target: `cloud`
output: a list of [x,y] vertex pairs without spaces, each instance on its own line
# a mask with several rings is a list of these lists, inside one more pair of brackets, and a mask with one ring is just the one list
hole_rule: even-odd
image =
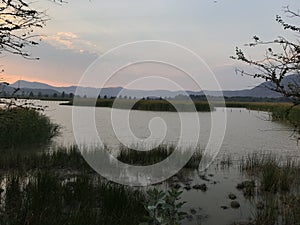
[[100,51],[97,45],[96,45],[89,41],[85,40],[81,38],[76,34],[72,32],[58,32],[55,34],[42,37],[42,39],[48,43],[56,48],[61,49],[67,49],[82,53],[84,52],[99,53]]
[[20,79],[24,79],[32,81],[40,81],[58,85],[76,85],[85,71],[89,66],[98,56],[97,54],[86,51],[81,53],[72,49],[66,48],[64,49],[55,47],[44,41],[40,43],[37,47],[31,49],[31,56],[41,58],[38,60],[28,60],[16,55],[7,55],[1,58],[5,70],[2,76],[0,76],[11,82]]

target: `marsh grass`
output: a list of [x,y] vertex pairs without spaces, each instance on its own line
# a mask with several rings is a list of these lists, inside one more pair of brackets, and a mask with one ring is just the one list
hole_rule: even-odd
[[56,136],[59,132],[59,126],[51,122],[48,117],[35,110],[31,109],[17,108],[13,108],[15,109],[0,110],[0,142],[1,144],[0,149],[15,148],[20,147],[24,148],[25,146],[45,144],[49,142],[52,137]]
[[0,183],[4,184],[5,192],[1,194],[2,198],[0,204],[0,225],[17,225],[21,224],[40,225],[40,224],[51,225],[55,224],[62,225],[76,225],[87,224],[92,225],[111,224],[122,225],[126,224],[130,225],[139,223],[146,213],[142,203],[144,202],[144,192],[135,189],[109,182],[94,172],[85,161],[76,146],[71,146],[67,148],[61,146],[49,152],[34,152],[26,154],[19,152],[13,152],[7,151],[2,154],[0,158],[0,170],[1,178]]
[[211,110],[210,106],[207,101],[194,101],[191,103],[187,101],[179,100],[169,100],[171,101],[163,100],[139,100],[135,105],[134,103],[133,109],[141,110],[156,111],[166,111],[177,112],[175,111],[184,112],[191,112],[195,111],[202,112],[210,112]]
[[71,105],[76,104],[78,106],[106,107],[110,108],[127,109],[139,110],[150,111],[160,111],[177,112],[175,111],[184,112],[191,112],[195,111],[204,112],[210,112],[213,108],[211,108],[207,101],[195,101],[191,102],[183,100],[178,100],[152,99],[141,99],[137,100],[127,99],[117,99],[114,105],[115,99],[97,99],[97,102],[93,99],[76,99],[75,103],[72,100],[67,103],[63,103],[60,105]]
[[[0,159],[0,170],[5,171],[27,171],[40,169],[43,170],[54,170],[52,171],[62,170],[85,171],[91,173],[95,173],[87,163],[76,145],[66,147],[57,147],[49,151],[30,151],[25,154],[21,151],[2,151]],[[167,158],[175,149],[175,147],[171,145],[159,145],[159,146],[149,151],[139,151],[121,145],[117,154],[117,159],[125,163],[133,165],[151,165],[159,162]],[[196,149],[190,160],[186,163],[185,168],[197,170],[202,158],[202,153],[200,149]],[[84,153],[86,157],[94,157],[98,151],[110,151],[107,149],[94,147],[89,149],[90,150]],[[187,150],[180,150],[185,155]]]
[[297,195],[289,193],[284,195],[275,195],[271,193],[265,193],[261,196],[263,205],[260,209],[256,209],[253,215],[254,221],[253,225],[267,225],[271,224],[286,225],[300,225],[300,198],[299,194]]
[[58,147],[52,151],[31,151],[25,153],[21,151],[2,151],[0,159],[0,170],[7,171],[26,171],[39,169],[44,170],[55,170],[66,169],[87,171],[91,170],[79,151],[77,146],[73,146],[65,147]]
[[279,169],[277,164],[271,161],[272,162],[266,162],[261,168],[261,175],[260,173],[261,179],[261,188],[263,191],[272,192],[277,192],[278,188],[278,184],[280,180],[279,174],[280,176],[280,169]]
[[[159,146],[148,151],[140,151],[130,148],[123,146],[120,147],[120,151],[117,157],[117,159],[125,163],[133,165],[137,165],[141,166],[152,165],[162,161],[172,154],[175,150],[175,147],[171,145],[159,145]],[[198,169],[200,163],[202,158],[202,154],[201,150],[197,148],[192,156],[189,161],[185,164],[184,168],[191,169]],[[189,149],[183,150],[185,149],[179,149],[182,155],[186,154]]]
[[105,182],[101,179],[94,179],[84,174],[78,175],[73,180],[61,181],[55,173],[40,170],[25,177],[17,174],[11,174],[6,177],[6,188],[4,200],[0,206],[0,225],[18,225],[22,224],[39,225],[51,225],[55,224],[60,225],[71,225],[90,224],[88,225],[111,224],[130,225],[138,223],[146,213],[142,204],[145,195],[141,192],[125,186]]
[[292,189],[293,185],[297,184],[296,180],[297,176],[297,172],[299,172],[299,164],[291,158],[287,158],[284,160],[271,154],[266,154],[252,153],[246,157],[241,160],[240,166],[240,170],[250,175],[258,177],[261,183],[261,191],[271,192],[275,193],[279,191],[282,192],[287,192]]
[[291,224],[300,224],[300,195],[285,195],[287,196],[283,196],[282,203],[282,205],[280,205],[280,210],[281,210],[283,215],[282,220],[282,224],[286,225]]
[[[16,225],[23,224],[38,225],[42,224],[49,225],[55,224],[62,225],[80,225],[85,224],[94,225],[103,224],[130,225],[139,224],[147,213],[142,204],[147,201],[142,189],[136,189],[119,185],[109,182],[95,173],[84,160],[76,145],[67,147],[58,147],[49,151],[33,152],[29,154],[7,151],[2,153],[0,159],[0,183],[4,184],[5,192],[1,194],[0,209],[0,225]],[[244,190],[254,203],[258,200],[264,202],[264,207],[253,211],[253,220],[256,225],[268,224],[295,225],[300,224],[299,164],[291,158],[282,159],[271,154],[253,153],[239,161],[239,169],[252,181],[244,182]],[[171,145],[161,145],[151,151],[136,151],[130,148],[121,147],[117,155],[130,164],[152,164],[163,159],[171,154],[175,148]],[[181,170],[185,172],[193,173],[193,169],[197,169],[202,156],[200,149],[192,159],[186,166],[190,170]],[[225,168],[233,165],[233,159],[229,156],[223,158]],[[189,177],[184,172],[184,178]]]
[[267,225],[271,224],[286,225],[300,225],[300,206],[299,183],[300,179],[299,174],[300,169],[299,162],[290,157],[284,158],[276,156],[269,153],[265,154],[261,153],[254,153],[243,158],[240,162],[240,169],[242,173],[244,172],[258,183],[256,194],[252,200],[263,202],[263,207],[257,207],[253,214],[254,225]]
[[264,198],[263,202],[264,206],[262,209],[258,210],[255,211],[254,216],[255,225],[273,225],[277,224],[278,220],[279,220],[278,215],[279,211],[278,210],[278,203],[277,198],[271,195],[266,195],[268,196],[264,196]]
[[292,185],[294,185],[298,187],[299,185],[297,181],[299,177],[299,167],[296,162],[291,159],[288,159],[285,164],[280,167],[279,174],[279,189],[284,192],[289,192],[291,189]]
[[293,106],[292,103],[280,103],[260,102],[226,102],[226,106],[229,107],[240,107],[252,110],[271,112],[271,117],[273,121],[285,121],[291,124],[296,127],[297,130],[297,127],[299,132],[300,130],[300,106]]
[[222,169],[226,169],[230,168],[233,164],[233,159],[231,155],[224,155],[220,161],[220,164]]
[[[294,106],[292,103],[288,102],[234,102],[226,101],[226,107],[237,108],[245,108],[249,110],[263,111],[271,113],[270,114],[270,120],[277,121],[283,121],[288,123],[293,126],[294,126],[296,132],[297,130],[300,134],[300,105],[298,105]],[[221,106],[223,105],[218,102],[212,102],[215,107]]]

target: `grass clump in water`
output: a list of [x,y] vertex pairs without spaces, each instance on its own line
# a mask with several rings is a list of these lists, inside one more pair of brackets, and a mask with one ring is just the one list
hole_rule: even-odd
[[271,192],[275,193],[279,191],[282,192],[286,192],[290,191],[292,187],[295,183],[297,171],[299,171],[295,161],[288,157],[285,161],[277,157],[270,154],[262,154],[254,153],[249,155],[245,158],[241,160],[240,169],[246,172],[250,175],[255,176],[260,179],[261,187],[261,191]]
[[44,144],[50,141],[52,137],[58,134],[59,130],[59,126],[51,122],[48,117],[33,109],[17,108],[11,109],[4,109],[0,110],[0,137],[1,149],[13,148],[22,147],[30,145],[35,145]]
[[[128,164],[135,165],[143,166],[152,165],[160,162],[167,158],[175,151],[175,147],[171,145],[170,146],[166,145],[159,145],[159,146],[155,148],[148,151],[140,151],[130,148],[123,146],[120,147],[120,151],[117,157],[117,159],[123,162]],[[184,168],[193,169],[198,169],[200,163],[202,158],[202,152],[197,148],[192,156],[189,161],[185,164]],[[182,155],[187,154],[188,154],[189,149],[184,150],[178,149]],[[180,156],[178,160],[180,160]]]
[[[76,99],[76,101],[71,100],[67,103],[62,103],[61,105],[74,105],[81,106],[104,107],[113,108],[111,107],[122,109],[128,109],[150,111],[156,111],[177,112],[175,111],[184,112],[192,112],[196,111],[201,112],[209,112],[214,109],[214,108],[209,105],[208,101],[195,101],[191,102],[184,100],[176,100],[154,99],[141,99],[137,100],[131,99],[97,99],[97,101],[94,99]],[[113,103],[116,101],[116,104]]]
[[300,168],[298,163],[289,157],[285,160],[277,156],[270,154],[264,154],[254,153],[241,160],[240,167],[241,171],[246,173],[258,184],[255,190],[256,195],[250,200],[257,205],[256,206],[253,216],[253,222],[250,224],[257,225],[275,224],[286,225],[296,225],[300,224],[300,206],[299,183],[299,174]]

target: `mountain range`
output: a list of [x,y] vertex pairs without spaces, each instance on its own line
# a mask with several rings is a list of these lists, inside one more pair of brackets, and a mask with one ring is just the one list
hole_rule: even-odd
[[[18,94],[27,96],[31,91],[35,96],[40,95],[44,96],[45,95],[51,96],[56,95],[60,96],[63,92],[66,94],[75,93],[77,87],[81,96],[87,95],[85,96],[90,97],[96,97],[100,94],[102,96],[106,95],[108,97],[117,96],[119,93],[123,96],[129,96],[138,98],[149,97],[174,97],[180,95],[186,95],[187,92],[190,95],[203,95],[205,94],[211,96],[220,96],[222,95],[228,97],[252,97],[273,98],[282,97],[279,93],[273,91],[268,88],[272,86],[272,82],[265,82],[251,89],[235,90],[224,90],[223,92],[217,91],[186,91],[186,93],[183,91],[155,90],[140,90],[126,89],[121,87],[117,87],[103,88],[102,89],[91,87],[79,87],[75,86],[59,87],[49,85],[49,84],[37,82],[31,82],[23,80],[20,80],[8,86],[3,90],[8,93],[12,93],[15,88],[20,88]],[[299,74],[295,74],[287,76],[283,79],[282,84],[286,86],[291,82],[296,83],[300,86],[300,81]],[[0,92],[2,88],[3,89],[0,85]]]

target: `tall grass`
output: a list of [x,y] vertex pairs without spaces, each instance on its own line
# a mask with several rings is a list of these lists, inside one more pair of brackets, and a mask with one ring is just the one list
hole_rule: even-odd
[[15,109],[0,110],[0,149],[10,148],[24,146],[24,145],[43,144],[47,143],[51,138],[58,134],[59,126],[51,122],[49,118],[39,112],[32,109],[14,108]]
[[[152,165],[162,161],[172,154],[175,150],[175,147],[171,145],[170,146],[164,145],[159,145],[159,146],[149,151],[140,151],[122,146],[120,147],[120,151],[117,157],[117,159],[125,163],[127,163],[133,165],[137,165],[141,166]],[[198,169],[200,163],[202,158],[202,153],[200,149],[196,149],[193,155],[190,159],[185,165],[184,168],[193,169]],[[183,150],[185,149],[178,149],[181,151],[182,155],[186,154],[189,149]]]
[[[143,191],[111,183],[97,175],[84,160],[76,146],[60,147],[49,152],[42,151],[29,153],[5,151],[0,158],[0,183],[4,184],[5,192],[0,195],[0,225],[12,225],[23,224],[38,225],[42,224],[49,225],[55,224],[62,225],[80,225],[84,224],[95,225],[101,224],[132,225],[139,224],[147,213],[143,206],[146,201]],[[280,224],[284,225],[299,224],[300,220],[300,207],[299,184],[299,166],[296,162],[289,158],[285,160],[270,154],[263,154],[255,153],[243,158],[240,162],[240,169],[256,180],[251,187],[256,191],[250,191],[258,195],[250,200],[260,200],[264,203],[264,207],[256,210],[253,215],[254,223],[258,225],[267,224]],[[164,159],[174,151],[174,146],[161,145],[151,151],[142,152],[121,146],[117,156],[122,161],[137,165],[146,165],[153,164]],[[197,169],[202,156],[201,151],[197,151],[197,156],[185,166],[188,168]],[[233,162],[225,157],[228,167]],[[183,170],[189,172],[193,170]],[[187,178],[186,173],[183,174]]]
[[258,184],[256,194],[257,192],[256,200],[259,200],[261,207],[256,208],[253,215],[253,223],[250,224],[259,225],[279,224],[282,225],[296,225],[300,224],[300,206],[299,183],[299,174],[300,168],[299,163],[291,158],[283,159],[277,156],[270,154],[265,154],[253,153],[242,159],[240,163],[240,167],[241,171],[246,173],[256,180]]
[[84,160],[81,154],[76,146],[70,146],[69,148],[61,147],[49,152],[44,151],[27,153],[21,152],[4,151],[0,158],[0,169],[2,177],[0,181],[4,186],[5,191],[0,197],[2,197],[0,204],[0,225],[16,225],[23,224],[38,225],[42,224],[49,225],[79,225],[86,224],[93,225],[110,224],[131,225],[138,224],[146,214],[143,203],[145,201],[144,192],[128,187],[109,182],[95,173]]
[[292,193],[290,193],[283,195],[276,195],[268,193],[264,193],[262,197],[261,203],[263,204],[263,207],[256,210],[253,215],[254,222],[250,224],[257,225],[296,225],[300,225],[300,194],[296,195]]
[[192,103],[186,101],[174,100],[167,101],[165,100],[139,100],[135,105],[134,103],[133,109],[141,110],[156,111],[167,111],[176,112],[176,111],[183,112],[187,112],[192,111],[194,110],[203,112],[207,112],[211,111],[211,109],[207,101],[195,101]]
[[255,225],[273,225],[278,224],[279,216],[278,203],[277,198],[271,195],[265,195],[264,198],[263,202],[264,206],[262,209],[258,210],[254,213],[254,217]]
[[144,194],[140,192],[127,187],[111,183],[104,182],[100,179],[93,179],[86,175],[77,175],[74,179],[62,182],[56,174],[45,171],[39,171],[26,177],[15,174],[9,175],[6,180],[6,189],[4,201],[0,210],[0,225],[18,225],[22,224],[39,225],[80,225],[84,224],[95,225],[105,225],[109,224],[122,225],[131,225],[138,224],[146,213],[142,204],[144,200]]
[[37,151],[32,151],[24,153],[23,151],[8,151],[2,152],[0,159],[0,170],[7,171],[27,171],[40,169],[43,170],[61,170],[66,169],[80,171],[92,171],[82,156],[77,146],[73,146],[65,147],[58,147],[51,152],[47,151],[35,152]]
[[290,191],[292,187],[295,183],[297,173],[299,172],[299,168],[297,162],[289,158],[282,160],[282,158],[277,157],[271,154],[263,154],[253,153],[245,157],[241,160],[240,167],[241,171],[244,171],[251,175],[258,177],[261,183],[261,190],[263,191],[276,193],[277,191],[286,192]]
[[[20,171],[24,171],[40,169],[55,170],[63,170],[67,169],[71,170],[92,172],[92,170],[84,159],[77,146],[64,147],[59,147],[50,152],[45,151],[37,152],[28,152],[25,154],[21,151],[6,151],[1,154],[0,161],[0,170],[9,171],[13,170]],[[151,165],[159,162],[167,158],[175,150],[175,146],[159,145],[159,146],[149,151],[139,151],[122,146],[121,145],[117,155],[117,159],[125,163],[136,165]],[[202,153],[200,149],[196,149],[190,160],[186,163],[185,168],[192,169],[198,169],[198,167],[202,158]],[[95,154],[94,153],[91,148],[91,152],[85,152],[86,156]],[[182,156],[187,153],[188,149],[186,150],[179,150],[182,152]]]
[[[91,99],[76,99],[75,104],[79,106],[90,106],[115,108],[124,109],[142,110],[149,111],[162,111],[177,112],[175,111],[184,112],[191,112],[195,111],[204,112],[210,112],[211,108],[207,101],[198,101],[190,102],[183,100],[172,100],[168,101],[163,99],[159,100],[150,100],[152,99],[146,100],[142,99],[138,100],[124,99],[117,99],[117,103],[114,104],[115,99],[98,99],[95,106],[95,100]],[[74,103],[72,99],[69,103],[62,103],[62,105],[73,105]]]

